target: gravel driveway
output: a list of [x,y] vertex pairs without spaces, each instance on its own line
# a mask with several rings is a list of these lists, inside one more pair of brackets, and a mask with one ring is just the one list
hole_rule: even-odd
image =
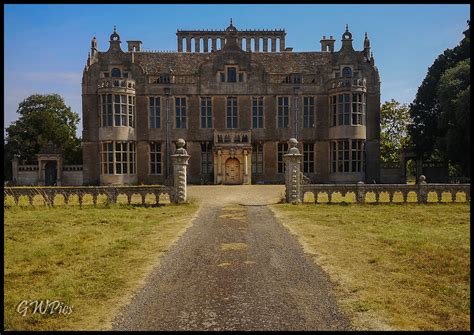
[[331,286],[321,269],[314,265],[293,236],[276,221],[272,211],[264,205],[280,201],[284,187],[280,185],[257,185],[253,186],[189,186],[189,196],[202,204],[200,210],[193,224],[161,260],[160,264],[150,276],[145,285],[135,296],[132,301],[115,320],[113,326],[117,330],[338,330],[349,329],[349,322],[339,309],[331,292]]

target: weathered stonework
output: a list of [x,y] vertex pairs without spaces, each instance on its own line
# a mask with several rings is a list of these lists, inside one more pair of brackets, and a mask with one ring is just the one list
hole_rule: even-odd
[[[362,51],[356,51],[352,46],[352,36],[346,26],[340,50],[334,50],[334,38],[321,39],[321,51],[295,52],[285,45],[286,32],[282,30],[238,30],[233,24],[221,31],[177,31],[178,52],[152,52],[143,50],[141,41],[128,41],[128,47],[122,51],[120,36],[115,32],[111,35],[109,48],[106,52],[99,51],[96,39],[92,39],[90,56],[84,69],[82,82],[83,122],[83,177],[85,185],[112,184],[163,184],[172,177],[171,158],[176,140],[183,137],[187,142],[186,150],[190,153],[188,183],[209,182],[219,184],[279,183],[284,181],[282,155],[277,147],[293,136],[299,141],[298,148],[302,154],[301,169],[313,183],[337,183],[379,180],[380,94],[380,80],[366,35]],[[333,171],[331,159],[331,145],[336,141],[353,141],[361,141],[364,160],[361,168],[356,171]],[[354,94],[362,94],[365,114],[360,124],[352,124],[353,115],[349,114],[350,122],[334,125],[330,99],[344,94],[348,96],[347,108],[352,109]],[[107,164],[101,164],[107,156],[102,145],[107,143],[115,144],[124,142],[132,145],[136,166],[129,166],[126,173],[116,171],[114,154],[111,174]],[[249,132],[248,142],[219,143],[215,137],[215,132],[232,134],[236,132]],[[159,98],[160,126],[155,128],[151,126],[150,97]],[[154,173],[151,167],[151,147],[153,143],[160,145],[160,172]],[[107,119],[108,102],[103,100],[109,97],[123,96],[133,102],[124,104],[125,118],[121,119],[121,102],[110,101],[111,125]],[[177,123],[178,98],[182,98],[186,107],[186,127],[181,129]],[[255,98],[261,98],[263,115],[261,127],[255,124]],[[256,145],[260,145],[263,157],[262,170],[252,169],[257,164],[253,160]],[[209,124],[203,125],[202,109],[204,97],[209,99],[210,113]],[[235,98],[236,114],[235,124],[229,125],[229,98]],[[203,148],[205,142],[210,143],[210,171],[205,166]],[[312,164],[304,164],[305,144],[313,147]],[[278,117],[283,109],[287,112],[285,121]],[[270,44],[260,43],[258,38],[262,38]],[[128,106],[133,115],[129,121]]]
[[168,196],[171,202],[175,203],[174,191],[173,187],[161,186],[122,186],[118,187],[100,186],[87,186],[83,187],[42,187],[38,188],[32,187],[4,187],[4,197],[9,196],[13,197],[14,203],[18,205],[19,198],[23,196],[27,197],[29,206],[33,204],[33,197],[37,195],[42,196],[46,204],[51,206],[54,205],[54,198],[58,195],[63,195],[65,204],[69,204],[69,200],[70,196],[78,195],[79,206],[83,204],[83,200],[86,195],[91,195],[93,204],[97,204],[97,197],[103,195],[107,197],[107,203],[117,203],[117,197],[124,194],[127,198],[126,204],[131,204],[131,199],[133,195],[139,195],[141,199],[140,205],[145,205],[145,197],[150,194],[155,196],[156,201],[155,205],[159,203],[160,196],[164,194]]
[[185,203],[187,200],[187,167],[190,156],[184,148],[185,142],[183,139],[179,139],[176,143],[177,149],[175,153],[171,157],[173,164],[174,187],[175,197],[175,203]]
[[288,142],[289,148],[290,146],[288,153],[284,155],[285,165],[285,176],[286,194],[286,198],[287,202],[294,204],[301,203],[301,183],[302,183],[300,170],[301,160],[301,155],[297,147],[296,147],[298,143],[296,139],[292,138]]

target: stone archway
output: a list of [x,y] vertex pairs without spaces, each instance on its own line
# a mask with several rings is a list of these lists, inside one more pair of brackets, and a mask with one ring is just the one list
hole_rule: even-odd
[[242,184],[242,178],[240,168],[240,163],[238,159],[236,158],[228,158],[225,163],[225,184]]

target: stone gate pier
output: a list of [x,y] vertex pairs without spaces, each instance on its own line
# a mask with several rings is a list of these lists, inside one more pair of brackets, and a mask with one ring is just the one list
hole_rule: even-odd
[[185,143],[184,139],[179,138],[176,143],[177,148],[175,154],[171,155],[171,158],[173,166],[173,175],[175,198],[175,203],[185,203],[187,200],[187,167],[189,160],[190,156],[184,147]]
[[288,153],[284,155],[285,169],[286,202],[290,203],[297,204],[302,202],[301,191],[301,172],[300,174],[301,159],[302,155],[297,147],[298,142],[295,138],[291,138],[288,142],[289,148]]
[[[302,155],[297,148],[298,142],[295,138],[291,138],[288,142],[289,146],[288,154],[283,155],[285,163],[285,176],[286,202],[294,204],[302,203],[306,193],[312,194],[314,198],[314,203],[333,203],[333,195],[338,194],[344,197],[347,195],[353,194],[356,203],[369,203],[373,204],[392,203],[417,203],[421,204],[432,203],[441,203],[470,202],[470,184],[454,184],[428,183],[424,175],[420,176],[417,184],[366,184],[361,181],[351,184],[308,184],[304,182],[301,170],[301,159]],[[327,201],[321,201],[321,197],[327,198]],[[383,202],[381,198],[387,199]],[[443,196],[447,200],[443,201]]]

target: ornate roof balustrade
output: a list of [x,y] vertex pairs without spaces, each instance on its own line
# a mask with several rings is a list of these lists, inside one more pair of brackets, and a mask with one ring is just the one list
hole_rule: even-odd
[[214,144],[219,146],[232,145],[232,146],[239,145],[243,145],[248,146],[251,142],[251,130],[214,130]]
[[329,89],[331,90],[342,91],[350,89],[361,89],[365,91],[367,87],[366,80],[365,78],[334,78],[336,79],[331,79],[329,82]]
[[111,88],[118,88],[135,90],[135,80],[124,78],[102,78],[98,80],[98,89]]

